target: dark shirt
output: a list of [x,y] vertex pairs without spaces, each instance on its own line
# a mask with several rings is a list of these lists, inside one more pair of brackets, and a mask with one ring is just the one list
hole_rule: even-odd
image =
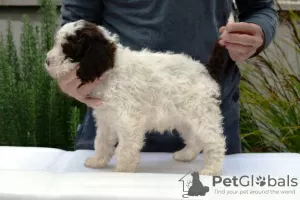
[[[111,31],[119,34],[121,43],[134,49],[140,49],[144,47],[154,50],[160,51],[169,50],[175,52],[183,52],[202,62],[206,62],[211,51],[213,44],[219,36],[218,28],[226,24],[232,5],[231,0],[133,0],[128,0],[124,1],[118,0],[62,0],[62,24],[81,19],[85,19],[102,25]],[[277,14],[273,7],[273,0],[235,0],[239,11],[239,17],[240,21],[256,23],[262,28],[265,34],[265,48],[274,37],[277,19]]]

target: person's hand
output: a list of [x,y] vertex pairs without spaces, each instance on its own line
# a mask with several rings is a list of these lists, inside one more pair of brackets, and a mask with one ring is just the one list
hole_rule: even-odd
[[82,83],[78,77],[76,76],[76,72],[78,68],[75,68],[69,73],[61,77],[57,80],[58,85],[62,91],[63,92],[68,95],[83,103],[92,108],[94,108],[101,105],[102,103],[101,99],[90,97],[89,96],[95,88],[95,87],[101,83],[102,79],[100,78],[91,83],[85,84],[78,88],[78,86]]
[[260,26],[256,25],[257,24],[242,22],[236,23],[229,23],[225,26],[221,27],[219,31],[221,34],[220,38],[219,43],[227,48],[231,57],[235,61],[243,61],[249,58],[262,48],[264,43],[264,34]]

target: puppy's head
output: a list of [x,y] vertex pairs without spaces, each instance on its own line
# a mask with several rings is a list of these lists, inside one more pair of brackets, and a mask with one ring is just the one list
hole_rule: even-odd
[[78,65],[79,67],[77,74],[78,78],[84,83],[91,82],[102,75],[105,72],[113,67],[116,48],[116,36],[112,35],[104,28],[83,20],[79,20],[79,21],[68,23],[61,27],[59,31],[57,32],[53,48],[47,53],[47,57],[45,63],[45,67],[49,74],[55,79],[67,73]]

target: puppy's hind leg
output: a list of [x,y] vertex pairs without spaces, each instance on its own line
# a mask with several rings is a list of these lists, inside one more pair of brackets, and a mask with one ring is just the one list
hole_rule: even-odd
[[225,138],[223,135],[222,121],[222,117],[221,113],[217,107],[217,105],[210,105],[212,107],[206,111],[204,115],[199,116],[199,118],[193,119],[192,124],[192,128],[196,137],[202,142],[203,146],[204,163],[204,167],[200,171],[200,175],[221,175],[223,166],[223,162],[225,155],[226,147],[225,142]]
[[117,136],[116,132],[112,131],[113,129],[103,124],[104,123],[97,123],[97,128],[96,132],[97,132],[95,139],[94,146],[95,144],[95,156],[90,157],[86,159],[85,164],[86,167],[93,168],[105,168],[109,162],[113,155],[115,150],[115,146],[117,142]]
[[182,149],[178,151],[173,154],[173,158],[178,161],[184,162],[188,162],[192,161],[197,158],[203,147],[199,138],[194,135],[188,123],[186,122],[181,122],[183,121],[179,122],[178,122],[175,128],[178,130],[183,139],[186,146]]

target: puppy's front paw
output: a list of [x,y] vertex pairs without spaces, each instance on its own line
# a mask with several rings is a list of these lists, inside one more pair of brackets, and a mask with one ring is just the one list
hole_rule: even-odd
[[117,166],[114,170],[114,172],[118,172],[129,173],[135,173],[136,171],[136,167]]
[[211,169],[203,168],[204,169],[200,170],[200,175],[215,176],[220,176],[222,174],[221,170],[217,169],[213,170],[215,169]]
[[97,169],[98,168],[105,168],[107,166],[108,162],[108,161],[103,160],[99,159],[94,156],[95,157],[90,157],[86,159],[84,164],[85,166],[85,167]]
[[200,152],[197,152],[193,149],[192,149],[185,147],[185,148],[181,150],[174,153],[173,155],[173,159],[177,161],[184,162],[189,162],[195,160],[199,153]]

